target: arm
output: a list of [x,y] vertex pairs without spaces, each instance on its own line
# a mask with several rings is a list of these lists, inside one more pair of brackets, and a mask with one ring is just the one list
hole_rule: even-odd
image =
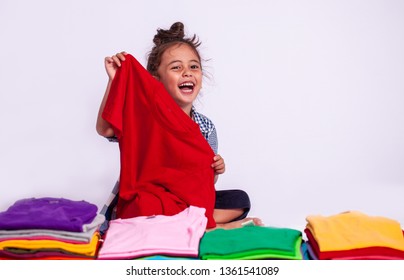
[[106,137],[110,137],[114,136],[114,132],[112,126],[106,121],[102,118],[102,113],[104,109],[106,101],[108,97],[110,88],[112,81],[113,80],[109,80],[108,83],[103,99],[100,106],[97,118],[96,129],[97,133],[102,136]]
[[108,97],[111,85],[117,69],[121,66],[121,61],[124,61],[125,59],[126,52],[122,52],[110,57],[106,57],[104,60],[105,68],[109,78],[106,90],[99,109],[97,118],[96,129],[97,133],[102,136],[106,137],[110,137],[114,136],[114,132],[112,126],[106,121],[102,117],[102,113],[104,109],[106,101]]

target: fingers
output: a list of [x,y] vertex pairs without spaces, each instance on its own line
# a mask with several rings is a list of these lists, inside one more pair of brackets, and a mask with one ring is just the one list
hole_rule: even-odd
[[218,155],[215,155],[213,159],[215,160],[213,161],[217,161],[221,159],[223,160],[223,159],[220,154],[216,154]]
[[216,174],[223,174],[225,171],[225,164],[224,160],[220,155],[216,155],[213,160],[214,160],[213,164],[211,165],[214,170]]
[[116,54],[111,57],[107,57],[105,58],[105,62],[109,63],[113,63],[118,67],[122,66],[121,65],[121,61],[125,61],[125,55],[128,54],[124,51],[121,52]]
[[125,55],[124,57],[125,53],[123,52],[119,53],[116,53],[118,54],[112,56],[112,59],[117,66],[120,67],[121,65],[121,61],[125,61]]
[[108,63],[113,63],[113,61],[112,57],[105,57],[105,62]]

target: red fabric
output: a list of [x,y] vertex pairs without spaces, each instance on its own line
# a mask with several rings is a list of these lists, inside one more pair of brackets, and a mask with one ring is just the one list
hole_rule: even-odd
[[201,133],[198,125],[187,116],[165,89],[162,83],[152,77],[134,57],[128,54],[114,77],[102,117],[112,125],[119,141],[121,170],[120,171],[120,189],[116,215],[120,218],[127,218],[139,216],[162,215],[175,215],[191,205],[205,208],[208,221],[207,228],[211,228],[216,226],[213,216],[213,212],[215,200],[214,177],[214,172],[211,166],[215,154]]
[[[334,259],[388,259],[404,259],[404,252],[393,248],[385,247],[374,247],[358,248],[349,250],[333,251],[321,251],[317,242],[311,231],[307,227],[304,231],[308,240],[308,241],[319,260]],[[403,233],[404,236],[404,230]]]

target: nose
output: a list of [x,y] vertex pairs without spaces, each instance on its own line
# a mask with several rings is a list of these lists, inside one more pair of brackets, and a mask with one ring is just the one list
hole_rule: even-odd
[[192,70],[191,72],[190,68],[184,68],[183,76],[187,77],[191,77],[192,75]]

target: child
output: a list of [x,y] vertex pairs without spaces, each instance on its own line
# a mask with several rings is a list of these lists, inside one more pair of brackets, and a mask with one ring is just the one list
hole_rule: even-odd
[[[200,44],[195,35],[191,38],[184,37],[184,25],[180,22],[175,22],[169,30],[158,29],[153,41],[155,44],[148,56],[147,71],[154,77],[162,83],[169,94],[186,115],[199,125],[202,134],[211,147],[215,154],[213,158],[211,167],[214,169],[214,182],[216,183],[219,175],[225,173],[225,163],[223,158],[217,152],[217,137],[215,127],[211,120],[196,111],[193,103],[199,93],[202,86],[202,78],[203,74],[201,62],[201,58],[197,49]],[[224,190],[222,191],[216,191],[216,200],[213,215],[217,227],[224,228],[234,228],[239,227],[248,222],[252,222],[257,225],[262,225],[261,219],[256,218],[246,218],[250,208],[250,203],[248,195],[243,190]],[[112,82],[115,76],[117,69],[121,66],[121,62],[125,60],[126,52],[122,52],[110,57],[105,57],[105,66],[109,79],[106,91],[99,110],[96,128],[98,133],[112,141],[116,141],[113,127],[102,116],[106,101],[108,97]]]

